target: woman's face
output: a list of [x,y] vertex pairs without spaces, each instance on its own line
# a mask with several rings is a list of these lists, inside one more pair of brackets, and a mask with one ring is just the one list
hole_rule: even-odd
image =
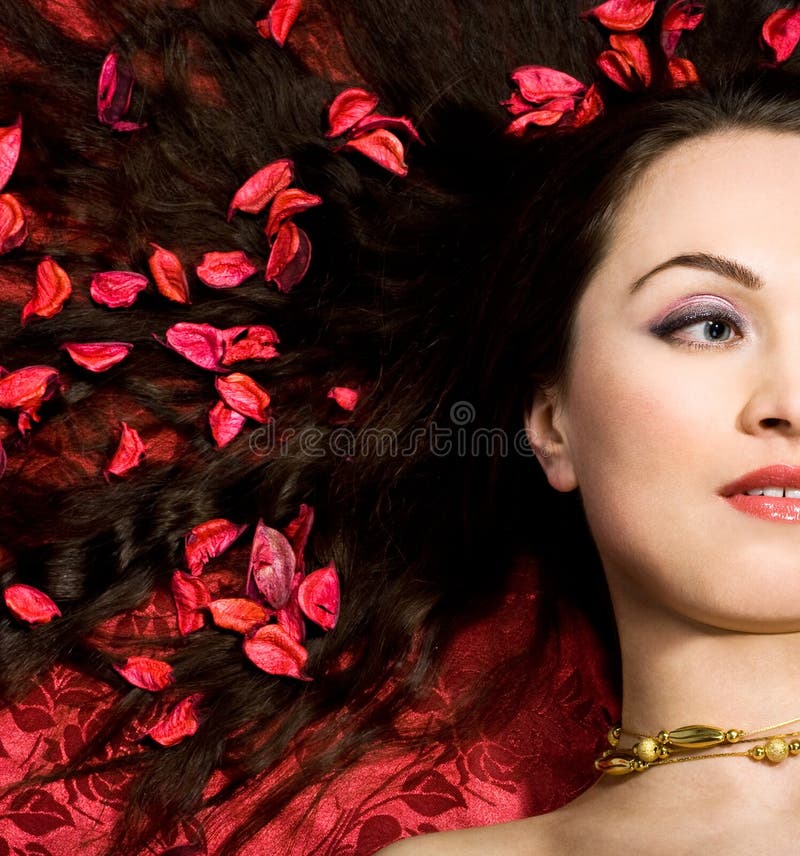
[[[687,617],[722,628],[759,631],[800,630],[800,521],[765,519],[740,511],[721,495],[725,486],[747,473],[774,464],[800,465],[800,134],[741,130],[721,132],[677,146],[648,167],[621,209],[606,258],[589,283],[576,310],[574,355],[566,384],[549,396],[538,392],[527,422],[534,443],[548,442],[551,453],[541,459],[551,484],[560,490],[578,489],[612,589],[625,585]],[[633,284],[669,259],[692,255],[695,262],[667,267],[633,288]],[[699,268],[713,256],[726,259],[715,270]]]

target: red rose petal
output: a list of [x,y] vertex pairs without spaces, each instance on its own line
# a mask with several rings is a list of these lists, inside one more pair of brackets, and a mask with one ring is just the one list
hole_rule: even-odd
[[291,544],[296,558],[296,566],[299,571],[303,571],[305,547],[314,521],[314,512],[313,507],[301,502],[298,515],[284,527],[283,532]]
[[287,221],[281,225],[271,249],[264,276],[267,281],[275,280],[293,260],[299,251],[300,244],[299,229],[293,222]]
[[45,318],[49,318],[60,312],[65,302],[72,293],[72,286],[69,276],[53,259],[48,256],[37,265],[36,281],[33,295],[22,309],[22,321],[23,325],[33,315]]
[[175,745],[187,737],[195,734],[199,727],[199,723],[196,708],[203,695],[196,692],[173,705],[165,716],[156,723],[147,733],[153,740],[166,747]]
[[218,627],[245,634],[266,623],[272,615],[263,606],[252,600],[245,598],[225,598],[212,601],[209,605],[209,609],[214,622]]
[[23,210],[16,198],[10,194],[2,194],[0,198],[0,254],[4,254],[20,246],[28,237],[27,219]]
[[108,467],[103,471],[107,481],[109,474],[125,476],[133,469],[140,465],[144,457],[146,448],[137,431],[131,428],[123,420],[122,424],[122,434],[117,448]]
[[670,79],[672,88],[680,88],[688,85],[699,84],[700,82],[697,70],[693,63],[688,58],[674,57],[670,57],[668,64],[668,72]]
[[519,116],[507,126],[506,133],[515,136],[521,136],[530,125],[545,127],[562,124],[571,125],[567,118],[572,115],[574,104],[570,98],[568,106],[564,99],[553,99],[552,104],[562,105],[568,109],[552,109],[548,107],[534,110]]
[[97,112],[99,121],[118,131],[133,131],[146,127],[145,124],[122,121],[123,117],[129,109],[135,80],[132,69],[122,60],[116,52],[112,51],[106,56],[98,79],[97,100]]
[[57,606],[48,595],[33,587],[23,584],[14,584],[4,589],[4,599],[9,610],[19,619],[32,624],[43,624],[62,614]]
[[334,399],[340,407],[351,412],[355,407],[359,396],[358,390],[346,387],[333,387],[327,392],[327,397]]
[[140,656],[132,656],[127,659],[123,665],[112,664],[114,669],[131,684],[142,689],[153,691],[159,691],[164,689],[174,682],[174,677],[172,667],[169,663],[152,658]]
[[250,637],[244,640],[243,649],[246,656],[262,671],[275,675],[284,675],[303,680],[311,680],[303,673],[308,657],[306,649],[296,641],[291,636],[284,628],[276,624],[269,624],[260,628]]
[[379,114],[374,114],[364,118],[357,123],[354,130],[360,136],[362,132],[367,132],[377,128],[383,128],[394,131],[399,130],[407,132],[414,141],[422,143],[421,138],[411,120],[406,117],[392,117]]
[[592,84],[587,91],[582,99],[577,106],[570,123],[575,128],[579,128],[590,122],[602,113],[604,108],[603,102],[596,84]]
[[608,37],[613,49],[604,51],[597,57],[597,65],[612,81],[627,91],[637,91],[650,85],[652,77],[649,53],[643,40],[638,36],[630,34],[620,35],[615,34]]
[[221,369],[225,348],[225,343],[222,331],[206,323],[179,322],[171,327],[166,331],[166,340],[169,347],[191,362],[205,369],[216,371]]
[[259,33],[266,38],[272,37],[282,48],[301,10],[303,0],[276,0],[269,12],[267,18],[257,22]]
[[656,0],[608,0],[598,6],[580,14],[583,19],[593,17],[608,29],[623,32],[635,31],[645,26],[652,16],[656,5]]
[[140,274],[129,271],[109,271],[97,273],[93,276],[90,285],[90,295],[96,302],[111,308],[129,307],[134,303],[139,293],[148,286],[148,281],[146,277]]
[[246,524],[238,525],[226,519],[220,518],[214,518],[192,528],[185,538],[185,556],[187,565],[192,576],[198,576],[209,561],[219,556],[229,548],[247,528]]
[[575,78],[563,72],[546,66],[536,65],[527,65],[515,69],[510,77],[518,86],[522,97],[531,104],[540,105],[554,98],[560,98],[581,95],[585,92],[587,86]]
[[287,604],[276,613],[278,624],[285,629],[292,639],[302,645],[305,641],[306,633],[305,617],[298,604],[297,595],[303,577],[302,573],[295,573],[292,587],[292,593]]
[[408,168],[404,161],[404,146],[397,136],[390,131],[380,128],[348,141],[340,147],[344,149],[353,149],[368,157],[380,166],[395,174],[402,176],[407,174]]
[[151,246],[156,250],[150,257],[148,263],[158,290],[163,296],[174,302],[185,304],[190,304],[189,289],[185,272],[179,258],[173,253],[151,242]]
[[289,186],[293,178],[293,162],[289,159],[280,159],[267,164],[248,179],[236,192],[229,206],[227,217],[228,222],[236,210],[254,214],[258,214],[270,203],[277,193]]
[[0,190],[4,187],[12,175],[17,164],[21,148],[22,136],[22,119],[21,114],[13,125],[5,127],[0,127]]
[[205,584],[201,578],[191,576],[177,569],[173,574],[171,581],[171,588],[176,608],[178,626],[180,634],[184,636],[203,628],[205,624],[205,617],[203,609],[209,605],[212,600]]
[[296,566],[295,553],[288,539],[279,531],[267,526],[260,520],[257,526],[253,541],[248,571],[248,594],[255,587],[264,597],[269,605],[277,610],[284,607],[290,599]]
[[58,389],[59,381],[58,371],[48,366],[29,366],[7,374],[0,379],[0,408],[7,409],[19,408],[21,412],[19,425],[21,433],[26,433],[30,426],[30,421],[39,421],[38,410],[43,402],[50,399]]
[[265,325],[252,325],[248,327],[230,328],[222,332],[226,345],[222,361],[225,366],[244,360],[253,360],[257,359],[266,360],[280,355],[273,345],[279,341],[275,330]]
[[205,284],[214,288],[231,288],[239,285],[258,271],[258,267],[250,261],[244,252],[240,251],[230,252],[210,252],[205,254],[196,269],[197,276]]
[[121,342],[105,342],[101,343],[63,343],[60,348],[65,350],[76,364],[93,372],[102,372],[122,361],[131,351],[133,344]]
[[329,130],[324,135],[329,138],[339,136],[354,127],[359,121],[363,119],[377,107],[379,100],[377,96],[361,88],[351,87],[340,92],[329,106],[328,113]]
[[693,0],[676,0],[665,14],[661,26],[661,44],[667,58],[672,58],[681,35],[684,30],[694,30],[704,18],[704,4]]
[[246,418],[230,408],[223,401],[219,401],[210,409],[208,417],[211,431],[218,448],[223,448],[240,434],[246,422]]
[[278,192],[273,200],[265,231],[267,237],[271,240],[275,237],[281,225],[291,217],[308,209],[322,204],[322,198],[298,188],[287,188]]
[[519,92],[513,92],[507,100],[500,102],[502,106],[506,107],[509,113],[516,116],[529,112],[532,105],[525,100]]
[[329,630],[334,628],[338,618],[340,606],[340,597],[339,580],[334,563],[330,561],[328,565],[312,572],[301,582],[298,591],[298,604],[305,615],[324,629]]
[[784,8],[776,11],[769,15],[762,24],[761,34],[762,44],[772,49],[775,55],[775,62],[781,63],[788,59],[800,41],[800,9]]
[[247,375],[240,373],[232,373],[225,376],[218,377],[215,382],[216,388],[222,399],[229,407],[244,416],[261,423],[269,422],[267,411],[270,401],[269,393],[255,381]]
[[274,274],[273,280],[281,292],[288,293],[303,279],[309,268],[311,259],[311,244],[306,232],[298,227],[297,232],[298,245],[294,254],[279,271]]

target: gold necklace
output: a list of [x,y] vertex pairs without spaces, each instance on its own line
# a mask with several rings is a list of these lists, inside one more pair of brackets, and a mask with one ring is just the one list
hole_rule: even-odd
[[[748,731],[741,729],[722,729],[711,726],[697,725],[684,726],[670,731],[662,730],[655,736],[626,731],[620,725],[611,729],[607,736],[609,746],[595,762],[595,768],[603,773],[611,775],[625,775],[631,772],[641,772],[653,766],[722,757],[748,757],[755,761],[767,760],[776,765],[791,755],[800,755],[800,730],[763,737],[753,736],[800,722],[800,716],[787,721]],[[707,751],[723,744],[738,744],[743,743],[761,743],[744,751],[712,752]],[[619,746],[621,735],[637,738],[637,742],[627,749]],[[677,757],[672,757],[675,752],[682,753]]]

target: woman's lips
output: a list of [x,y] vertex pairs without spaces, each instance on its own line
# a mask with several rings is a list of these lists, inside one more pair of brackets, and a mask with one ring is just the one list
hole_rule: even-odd
[[800,522],[800,499],[785,497],[773,497],[762,495],[735,494],[723,497],[728,503],[738,510],[763,519],[791,522]]

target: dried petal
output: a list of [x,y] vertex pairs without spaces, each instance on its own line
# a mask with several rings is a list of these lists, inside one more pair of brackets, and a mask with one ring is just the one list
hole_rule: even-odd
[[221,370],[225,347],[225,343],[222,331],[206,323],[179,322],[171,327],[166,331],[166,340],[169,347],[185,358],[202,368],[214,371]]
[[48,256],[37,265],[36,281],[33,295],[22,309],[22,321],[23,325],[33,315],[45,318],[49,318],[60,312],[65,302],[72,293],[72,286],[69,276],[51,257]]
[[333,562],[309,574],[300,584],[298,591],[298,604],[305,615],[324,629],[329,630],[334,628],[338,619],[340,604],[339,578],[333,563]]
[[414,141],[422,143],[421,138],[411,120],[406,117],[392,117],[379,114],[374,114],[364,118],[357,123],[354,130],[360,137],[363,132],[369,131],[379,128],[384,128],[390,130],[399,130],[407,132]]
[[20,246],[28,238],[28,231],[27,220],[23,210],[16,198],[10,194],[2,194],[0,198],[0,254],[4,254]]
[[355,408],[359,394],[356,389],[345,387],[333,387],[327,392],[327,397],[332,398],[336,401],[339,406],[346,410],[351,411]]
[[187,565],[192,576],[198,576],[208,562],[224,553],[247,528],[246,524],[238,525],[226,519],[220,518],[214,518],[192,528],[185,538],[185,555]]
[[0,190],[5,186],[14,171],[20,154],[22,138],[22,119],[21,114],[13,125],[6,127],[0,127]]
[[119,131],[130,131],[144,128],[144,124],[121,121],[130,106],[135,79],[131,68],[122,60],[116,52],[112,51],[106,56],[99,76],[97,94],[97,111],[99,121]]
[[265,231],[268,239],[272,240],[283,223],[291,217],[307,209],[322,204],[322,198],[298,188],[287,188],[278,192],[273,201]]
[[228,407],[220,400],[210,409],[208,418],[211,431],[218,448],[224,447],[240,434],[246,422],[245,417]]
[[329,138],[341,135],[352,128],[363,119],[377,107],[379,100],[377,96],[361,88],[351,87],[340,92],[329,106],[328,111],[329,131],[324,135]]
[[261,670],[274,675],[284,675],[303,680],[311,680],[303,673],[308,657],[306,649],[291,637],[284,628],[276,624],[269,624],[260,628],[250,637],[244,640],[243,649],[246,656]]
[[586,86],[575,78],[563,72],[549,67],[538,65],[527,65],[515,69],[510,77],[518,86],[522,97],[533,105],[541,105],[554,98],[561,98],[581,95],[586,91]]
[[8,587],[4,590],[5,602],[9,610],[19,619],[32,624],[43,624],[62,614],[52,599],[45,593],[31,586],[23,584],[15,584]]
[[[293,255],[286,263],[272,278],[281,292],[288,293],[303,279],[310,265],[312,250],[310,240],[304,230],[297,228],[297,247]],[[287,222],[281,228],[293,224]]]
[[174,682],[174,677],[172,667],[169,663],[156,659],[142,656],[131,656],[122,665],[112,664],[113,668],[132,685],[150,691],[159,691],[164,689]]
[[571,99],[554,99],[550,103],[567,109],[553,109],[549,107],[533,110],[519,116],[507,126],[506,133],[515,136],[522,136],[527,128],[532,124],[541,127],[560,125],[573,126],[567,119],[571,116],[575,105]]
[[570,123],[572,127],[579,128],[593,120],[603,112],[604,106],[603,102],[596,84],[592,84],[587,91],[582,99],[577,106]]
[[190,304],[189,289],[185,272],[179,258],[173,253],[151,242],[151,247],[155,248],[155,253],[149,257],[148,263],[158,290],[162,295],[175,302],[183,304]]
[[214,288],[231,288],[239,285],[258,271],[258,267],[250,261],[244,252],[240,251],[230,252],[210,252],[205,254],[196,269],[197,276],[205,284]]
[[145,454],[146,448],[137,431],[131,428],[124,422],[121,422],[122,432],[118,446],[107,468],[103,471],[106,480],[110,474],[121,476],[126,475],[133,469],[141,464]]
[[281,532],[265,525],[263,521],[259,520],[253,541],[248,571],[248,583],[255,586],[263,595],[270,606],[278,610],[286,605],[291,595],[293,578],[296,570],[296,560],[294,551],[289,541]]
[[341,148],[356,150],[372,160],[380,166],[395,174],[402,176],[407,174],[408,168],[404,161],[404,146],[397,136],[390,131],[380,128],[345,142]]
[[273,358],[279,355],[274,345],[279,339],[273,328],[265,325],[252,325],[247,327],[235,327],[222,331],[222,335],[225,341],[225,351],[222,361],[225,366],[244,360],[260,359],[264,360]]
[[148,286],[148,281],[146,277],[140,274],[129,271],[109,271],[94,274],[90,284],[90,295],[96,302],[112,308],[129,307],[134,303],[139,293]]
[[604,26],[609,29],[621,32],[629,32],[637,30],[645,26],[652,16],[656,5],[656,0],[608,0],[598,6],[580,14],[581,19],[585,19],[593,17]]
[[301,502],[298,515],[284,527],[283,532],[291,544],[296,558],[296,564],[298,571],[303,571],[305,546],[314,520],[314,511],[312,506]]
[[66,351],[75,363],[82,367],[94,372],[102,372],[122,361],[129,353],[134,345],[130,343],[119,342],[77,343],[63,343],[60,348]]
[[704,15],[704,4],[693,0],[676,0],[665,14],[661,26],[661,44],[667,58],[672,58],[681,35],[684,30],[694,30],[702,20]]
[[195,734],[199,726],[196,708],[202,697],[198,692],[178,702],[170,708],[169,712],[152,727],[147,733],[153,740],[164,746],[172,746],[180,742],[187,737]]
[[227,217],[228,222],[236,210],[254,214],[258,214],[270,203],[277,193],[289,186],[293,178],[293,162],[289,159],[280,159],[267,164],[248,179],[236,192],[229,206]]
[[506,107],[509,113],[516,116],[529,112],[532,105],[525,100],[519,92],[512,92],[507,100],[500,102],[502,106]]
[[597,65],[611,80],[624,89],[631,92],[639,90],[650,85],[652,77],[649,53],[643,40],[638,36],[630,34],[623,35],[612,35],[608,38],[613,49],[604,51],[597,57]]
[[303,0],[276,0],[266,18],[257,22],[258,31],[265,38],[273,38],[278,45],[282,47],[301,10]]
[[209,606],[213,621],[218,627],[245,634],[266,623],[272,615],[260,604],[247,598],[226,598],[212,601]]
[[679,88],[700,83],[698,71],[690,59],[678,57],[671,57],[669,61],[667,70],[670,78],[672,88]]
[[788,59],[800,41],[800,8],[782,8],[769,15],[762,24],[761,35],[762,44],[772,49],[774,53],[776,63],[781,63]]
[[205,624],[205,617],[203,609],[211,603],[211,597],[205,584],[200,577],[193,577],[177,569],[173,574],[171,582],[171,588],[176,608],[178,626],[180,634],[184,636],[201,629]]
[[42,403],[50,399],[58,389],[59,381],[58,371],[48,366],[29,366],[7,374],[0,379],[0,408],[7,409],[17,408],[21,411],[19,426],[21,432],[26,433],[30,426],[30,421],[39,421],[38,410]]
[[292,585],[292,593],[287,604],[276,613],[278,624],[285,629],[292,639],[301,644],[305,643],[306,633],[306,625],[304,615],[299,606],[297,597],[300,584],[303,578],[303,574],[295,573]]
[[241,373],[232,373],[226,376],[218,377],[215,382],[216,388],[225,404],[245,417],[251,418],[261,423],[269,422],[267,411],[270,401],[269,393],[249,376]]

